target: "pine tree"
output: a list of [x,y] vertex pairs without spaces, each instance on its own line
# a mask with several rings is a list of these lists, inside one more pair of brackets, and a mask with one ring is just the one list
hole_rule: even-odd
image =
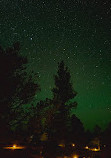
[[67,141],[68,137],[70,121],[70,111],[71,109],[76,107],[77,106],[77,102],[69,103],[70,99],[73,99],[76,95],[77,94],[74,90],[72,84],[70,80],[71,80],[71,76],[69,70],[68,72],[68,68],[65,65],[63,61],[62,60],[59,64],[58,62],[58,68],[57,75],[55,75],[55,86],[52,91],[53,93],[53,103],[55,107],[55,111],[53,117],[52,123],[50,129],[51,129],[49,134],[51,139],[60,141]]
[[53,88],[52,92],[53,90],[54,100],[55,100],[60,103],[64,105],[66,102],[75,97],[77,93],[74,91],[72,84],[70,80],[71,80],[71,76],[69,70],[68,72],[68,68],[65,66],[64,61],[60,61],[62,62],[58,63],[58,68],[57,75],[55,75],[55,88]]
[[[20,45],[19,43],[15,43],[12,47],[6,48],[5,50],[0,47],[0,123],[1,129],[9,125],[10,120],[15,119],[21,117],[21,110],[22,105],[29,103],[33,98],[39,89],[39,87],[38,83],[34,81],[35,76],[34,74],[28,75],[27,71],[26,70],[26,66],[28,62],[26,57],[21,56],[19,52],[20,50]],[[22,117],[21,120],[25,117]]]

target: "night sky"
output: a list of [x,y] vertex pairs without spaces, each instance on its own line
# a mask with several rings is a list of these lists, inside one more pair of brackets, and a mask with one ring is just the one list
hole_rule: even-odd
[[0,43],[4,48],[12,45],[15,41],[20,41],[21,45],[21,54],[26,55],[29,60],[28,68],[33,70],[39,74],[39,83],[41,87],[41,91],[36,97],[37,100],[48,98],[51,98],[52,95],[51,90],[54,85],[54,74],[56,74],[57,68],[57,63],[62,60],[63,60],[68,67],[71,73],[71,77],[74,89],[79,93],[75,99],[78,103],[77,109],[73,111],[81,120],[86,128],[92,129],[96,124],[100,125],[104,129],[111,120],[111,51],[111,5],[110,0],[41,0],[0,0]]

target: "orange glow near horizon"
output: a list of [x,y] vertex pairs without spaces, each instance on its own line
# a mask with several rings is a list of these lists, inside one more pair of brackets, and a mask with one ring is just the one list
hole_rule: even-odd
[[9,149],[13,150],[18,149],[24,149],[26,147],[22,146],[17,146],[15,143],[13,146],[9,147],[4,147],[4,149]]
[[100,148],[96,149],[98,148],[89,149],[92,151],[100,151]]
[[90,148],[87,146],[84,148],[92,151],[100,151],[100,147],[96,148]]

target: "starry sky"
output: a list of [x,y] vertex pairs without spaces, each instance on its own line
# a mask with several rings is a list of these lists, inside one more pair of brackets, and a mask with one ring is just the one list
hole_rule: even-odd
[[84,124],[86,129],[91,129],[97,124],[104,128],[111,120],[111,51],[111,5],[110,0],[65,0],[0,0],[0,43],[4,48],[12,45],[15,41],[20,41],[21,45],[21,54],[27,56],[29,60],[28,69],[33,70],[38,73],[39,77],[39,83],[41,87],[41,91],[36,97],[37,100],[48,98],[52,97],[51,89],[53,88],[54,84],[54,75],[57,71],[57,63],[63,59],[70,71],[71,75],[71,81],[74,88],[78,93],[77,97],[75,99],[78,103],[78,109],[71,111],[76,114]]

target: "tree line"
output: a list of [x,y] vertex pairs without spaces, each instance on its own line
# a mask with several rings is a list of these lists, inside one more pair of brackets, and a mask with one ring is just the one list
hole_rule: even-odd
[[[20,55],[19,51],[20,51],[20,43],[15,43],[10,47],[4,50],[0,45],[0,139],[9,138],[9,136],[18,137],[25,139],[25,141],[30,141],[29,138],[31,137],[31,143],[42,141],[40,140],[47,141],[45,140],[52,141],[59,143],[73,142],[77,144],[84,144],[91,140],[92,137],[99,137],[103,141],[102,137],[104,134],[104,142],[109,142],[107,135],[111,131],[111,127],[110,125],[104,133],[102,133],[100,128],[96,127],[93,134],[89,131],[85,131],[83,124],[74,114],[72,116],[70,113],[72,109],[77,107],[77,102],[73,101],[77,94],[73,87],[73,85],[71,82],[71,76],[68,68],[63,61],[58,63],[58,68],[57,73],[54,77],[55,84],[52,90],[53,97],[50,99],[46,98],[46,100],[42,100],[33,105],[32,101],[37,93],[41,90],[38,82],[38,78],[37,74],[33,72],[29,73],[26,70],[28,62],[27,58]],[[30,107],[26,110],[23,106],[30,103]]]

